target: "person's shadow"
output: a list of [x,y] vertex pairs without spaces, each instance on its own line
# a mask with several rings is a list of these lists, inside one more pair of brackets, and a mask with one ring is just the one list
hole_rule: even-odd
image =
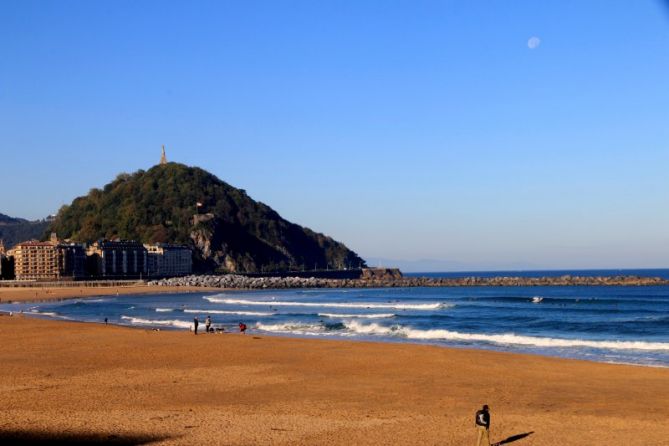
[[493,444],[490,446],[499,446],[517,441],[527,437],[535,432],[531,431],[525,433],[513,435],[499,442]]

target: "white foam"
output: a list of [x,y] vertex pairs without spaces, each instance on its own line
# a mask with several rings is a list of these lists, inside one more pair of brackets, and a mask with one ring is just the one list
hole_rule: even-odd
[[389,313],[367,314],[348,314],[326,313],[318,313],[318,316],[332,318],[355,318],[370,319],[387,318],[391,318],[395,317],[395,313]]
[[[398,337],[415,340],[437,340],[467,342],[482,342],[503,345],[517,345],[530,347],[551,348],[592,348],[599,349],[622,350],[669,351],[669,343],[636,341],[602,341],[575,339],[552,338],[517,335],[512,333],[494,334],[464,333],[440,329],[421,330],[399,325],[387,326],[376,323],[366,324],[353,320],[344,323],[345,329],[336,333],[346,335],[374,335]],[[316,335],[325,333],[327,329],[321,324],[308,324],[293,322],[271,325],[257,324],[258,329],[267,331],[308,335]]]
[[215,310],[185,309],[184,313],[210,314],[218,314],[235,315],[258,316],[272,316],[276,313],[268,312],[263,312],[241,311],[237,311]]
[[273,306],[307,307],[328,308],[349,308],[372,309],[377,308],[403,310],[433,310],[452,307],[452,304],[434,303],[423,303],[419,304],[403,303],[347,303],[339,303],[325,302],[321,303],[307,302],[275,301],[258,301],[242,299],[238,299],[211,297],[202,297],[211,302],[238,305]]
[[42,312],[35,310],[31,310],[31,312],[37,314],[45,316],[54,317],[61,317],[65,318],[62,316],[61,316],[54,312]]
[[168,308],[156,308],[155,311],[158,312],[170,312],[174,311],[174,309]]
[[186,328],[190,329],[192,325],[192,322],[179,320],[160,320],[146,319],[127,316],[121,316],[121,319],[126,320],[135,325],[151,325],[170,326],[182,328]]
[[549,338],[518,335],[512,333],[498,334],[488,334],[464,333],[440,329],[422,330],[399,326],[387,327],[375,323],[366,325],[354,321],[346,322],[347,329],[360,334],[391,335],[420,340],[442,340],[472,342],[485,342],[506,345],[518,345],[536,347],[555,347],[560,348],[581,347],[601,349],[624,350],[669,350],[669,343],[634,341],[600,341],[577,339]]
[[324,326],[321,324],[313,324],[293,322],[287,322],[289,323],[277,324],[266,324],[256,323],[256,329],[270,332],[287,333],[303,335],[318,335],[324,333]]

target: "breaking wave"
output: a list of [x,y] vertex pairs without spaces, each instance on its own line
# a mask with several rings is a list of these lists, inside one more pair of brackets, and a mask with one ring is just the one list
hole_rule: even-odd
[[127,316],[123,315],[120,319],[128,321],[132,325],[167,326],[182,328],[190,329],[192,324],[191,322],[179,320],[160,320],[146,319]]
[[404,303],[326,303],[301,302],[281,301],[258,301],[242,299],[236,299],[204,296],[203,298],[213,303],[220,303],[238,305],[275,306],[306,307],[333,308],[384,309],[409,310],[433,310],[452,307],[455,306],[451,304],[435,303],[422,303],[418,304]]
[[322,317],[333,318],[357,318],[370,319],[387,318],[391,318],[395,317],[395,313],[389,313],[367,314],[348,314],[326,313],[318,313],[318,316]]
[[[528,347],[559,348],[592,348],[597,349],[620,350],[669,351],[669,343],[636,341],[603,341],[540,337],[517,335],[512,333],[498,334],[465,333],[440,329],[419,330],[399,325],[385,326],[376,323],[364,324],[353,320],[333,326],[340,334],[351,335],[367,335],[395,337],[413,340],[437,340],[461,342],[479,342],[503,345],[516,345]],[[256,328],[266,331],[307,335],[316,335],[334,331],[332,327],[322,324],[291,323],[268,325],[258,323]]]
[[186,309],[182,311],[185,313],[210,314],[216,314],[235,315],[258,316],[272,316],[276,313],[270,312],[263,312],[241,311],[232,311],[220,310],[190,309]]
[[174,309],[168,308],[156,308],[155,311],[158,312],[170,312],[174,311]]
[[[296,322],[288,322],[290,323],[272,324],[268,324],[256,323],[256,329],[268,332],[304,335],[314,336],[324,334],[327,330],[327,326],[321,323],[317,324],[302,323]],[[344,328],[343,324],[336,324]]]
[[35,309],[29,311],[34,314],[38,314],[44,316],[52,317],[57,318],[62,318],[67,319],[67,317],[59,315],[58,313],[52,312],[44,312],[37,310],[33,310]]

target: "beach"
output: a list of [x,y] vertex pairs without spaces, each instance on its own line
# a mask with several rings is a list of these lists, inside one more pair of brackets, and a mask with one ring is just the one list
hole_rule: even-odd
[[136,285],[112,286],[98,286],[94,287],[84,286],[58,287],[0,287],[0,303],[17,302],[39,302],[54,301],[66,299],[103,296],[169,293],[201,292],[212,291],[220,291],[220,289],[209,289],[205,287],[171,286],[161,286],[143,285],[140,284]]
[[35,441],[110,441],[119,444],[163,444],[306,445],[395,444],[464,445],[475,443],[474,413],[483,403],[491,405],[493,442],[508,440],[515,445],[669,445],[669,369],[608,364],[499,352],[457,349],[423,345],[286,338],[247,333],[193,335],[187,331],[157,331],[98,324],[43,320],[29,317],[0,315],[0,406],[0,441],[9,443],[24,439]]

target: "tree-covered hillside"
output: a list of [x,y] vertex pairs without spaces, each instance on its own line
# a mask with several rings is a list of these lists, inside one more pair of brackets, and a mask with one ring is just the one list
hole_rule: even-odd
[[[315,268],[357,267],[365,264],[361,258],[342,244],[328,237],[284,220],[271,208],[250,198],[243,190],[234,188],[206,171],[176,163],[169,163],[131,174],[122,174],[102,189],[92,189],[88,195],[74,199],[72,204],[61,209],[49,229],[58,233],[59,237],[84,242],[91,242],[101,238],[112,239],[116,238],[137,240],[144,242],[165,242],[186,244],[194,248],[196,265],[201,270],[253,272],[300,268],[310,269]],[[196,213],[200,214],[198,219],[193,219]]]
[[47,220],[30,221],[23,219],[10,217],[0,213],[0,240],[2,240],[6,248],[10,248],[17,243],[33,239],[38,239],[42,237],[48,225]]

